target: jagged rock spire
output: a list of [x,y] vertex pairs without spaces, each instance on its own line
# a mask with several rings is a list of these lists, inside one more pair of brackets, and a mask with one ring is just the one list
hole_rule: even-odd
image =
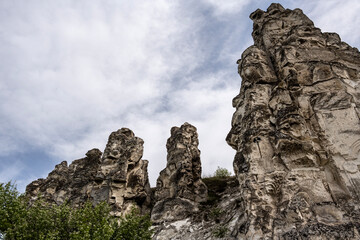
[[237,151],[234,161],[234,167],[240,183],[240,189],[244,203],[244,213],[238,237],[250,239],[260,238],[291,239],[305,238],[322,239],[332,239],[336,236],[342,239],[358,239],[360,230],[359,218],[360,182],[360,84],[360,52],[341,41],[336,33],[323,33],[298,9],[293,10],[285,9],[279,4],[271,4],[267,11],[257,10],[249,16],[254,22],[253,33],[254,45],[245,50],[238,62],[242,83],[239,95],[234,98],[233,105],[236,109],[232,121],[232,127],[226,141]]
[[207,188],[201,179],[201,172],[200,151],[198,148],[198,135],[195,127],[188,123],[184,123],[181,127],[173,127],[171,130],[171,135],[167,142],[166,146],[168,151],[166,168],[160,172],[155,193],[155,199],[156,203],[151,214],[152,220],[158,221],[184,219],[189,214],[197,211],[197,203],[207,200]]
[[97,186],[91,191],[95,199],[101,199],[101,195],[105,192],[109,195],[107,200],[113,207],[113,215],[121,215],[129,211],[132,206],[138,206],[145,210],[150,203],[150,195],[151,193],[147,170],[148,162],[147,160],[142,160],[143,152],[143,147],[144,141],[140,138],[135,136],[133,132],[127,128],[122,128],[117,131],[111,133],[103,155],[101,163],[96,176]]

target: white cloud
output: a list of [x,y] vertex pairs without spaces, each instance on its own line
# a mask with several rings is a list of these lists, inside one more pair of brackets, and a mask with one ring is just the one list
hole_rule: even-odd
[[[203,24],[203,17],[183,8],[180,3],[164,1],[113,2],[108,5],[94,1],[30,2],[25,1],[5,4],[6,13],[1,22],[5,38],[1,38],[2,46],[0,50],[2,54],[9,57],[0,70],[4,77],[1,83],[1,120],[7,123],[1,126],[2,130],[10,131],[7,137],[2,137],[0,143],[3,150],[0,154],[4,156],[23,150],[19,142],[25,142],[55,156],[57,160],[71,160],[82,157],[89,148],[97,147],[103,150],[110,132],[127,125],[140,137],[144,138],[146,142],[145,152],[154,167],[166,162],[165,145],[169,129],[181,119],[188,120],[187,113],[179,112],[175,105],[170,113],[162,110],[168,103],[161,101],[165,97],[173,98],[168,92],[177,92],[177,86],[183,84],[182,75],[188,75],[205,60],[198,33]],[[153,180],[158,173],[157,169],[152,175]]]
[[214,0],[203,0],[204,3],[209,4],[212,8],[215,14],[215,15],[219,16],[229,14],[233,14],[238,13],[242,10],[244,6],[248,5],[251,1],[249,0],[224,0],[220,1]]
[[[55,161],[65,160],[69,161],[83,157],[87,150],[96,147],[103,151],[109,134],[122,127],[128,127],[145,140],[144,158],[149,160],[149,174],[153,186],[160,170],[166,166],[166,142],[172,126],[180,125],[187,121],[198,128],[204,173],[211,174],[219,166],[231,169],[234,152],[225,142],[226,135],[230,129],[230,122],[233,111],[230,100],[239,92],[240,82],[235,63],[245,48],[252,44],[250,31],[252,23],[248,15],[258,7],[266,10],[269,1],[215,1],[211,0],[195,1],[99,1],[84,0],[76,1],[36,1],[0,1],[0,133],[0,157],[6,158],[17,152],[26,152],[28,146],[52,155]],[[360,38],[354,29],[359,23],[359,4],[349,1],[329,1],[283,1],[284,7],[293,8],[300,7],[322,30],[339,32],[343,40],[357,42]],[[10,171],[2,180],[14,178],[24,182],[29,180],[21,177],[24,164],[18,160],[19,168],[0,164],[0,173]],[[23,161],[32,161],[30,157]]]
[[94,128],[98,124],[126,114],[129,108],[138,107],[141,112],[140,106],[159,97],[169,89],[170,76],[185,67],[186,59],[193,64],[186,67],[190,69],[196,66],[197,61],[192,54],[196,52],[196,46],[187,44],[181,49],[176,49],[179,43],[190,41],[189,36],[183,36],[184,31],[188,31],[189,26],[187,20],[177,21],[179,13],[176,5],[163,1],[120,4],[114,4],[105,9],[98,2],[88,2],[80,4],[69,2],[59,4],[54,2],[48,2],[44,4],[24,3],[23,9],[31,9],[31,11],[19,10],[17,6],[8,10],[12,11],[4,27],[7,40],[1,51],[12,57],[11,62],[6,63],[7,68],[1,71],[7,78],[2,86],[2,102],[8,103],[2,105],[2,115],[14,129],[19,129],[24,137],[41,146],[46,145],[51,141],[55,144],[62,140],[73,140],[78,131]]
[[360,32],[356,30],[360,23],[360,18],[359,14],[360,8],[360,2],[352,0],[330,0],[312,1],[307,1],[299,2],[297,7],[303,9],[304,13],[314,22],[315,26],[320,28],[324,32],[335,32],[339,34],[342,40],[355,47],[360,47]]

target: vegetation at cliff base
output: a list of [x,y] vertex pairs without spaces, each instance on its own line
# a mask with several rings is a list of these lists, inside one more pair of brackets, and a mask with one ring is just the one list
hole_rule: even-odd
[[40,199],[35,201],[30,206],[28,199],[18,193],[14,185],[10,183],[0,183],[0,239],[9,240],[69,240],[113,240],[117,239],[126,240],[134,240],[151,239],[152,231],[150,230],[151,224],[149,216],[140,215],[138,210],[133,208],[130,213],[121,218],[117,218],[110,215],[110,208],[108,204],[104,202],[94,206],[89,202],[85,203],[81,208],[74,208],[66,203],[60,205],[50,204]]
[[208,189],[208,197],[207,201],[202,204],[209,205],[216,205],[217,203],[220,199],[221,193],[225,191],[228,187],[235,187],[238,185],[238,181],[237,181],[235,176],[231,176],[231,172],[229,171],[225,168],[218,167],[217,169],[212,175],[203,177],[202,180],[204,182]]
[[218,167],[214,174],[214,177],[229,177],[231,176],[231,172],[226,169],[227,168],[222,168],[218,166]]

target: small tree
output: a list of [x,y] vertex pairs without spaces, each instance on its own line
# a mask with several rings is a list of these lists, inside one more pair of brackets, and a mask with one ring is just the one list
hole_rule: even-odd
[[219,178],[227,177],[231,176],[231,172],[230,172],[225,168],[221,168],[218,166],[217,170],[215,172],[214,177],[221,177]]

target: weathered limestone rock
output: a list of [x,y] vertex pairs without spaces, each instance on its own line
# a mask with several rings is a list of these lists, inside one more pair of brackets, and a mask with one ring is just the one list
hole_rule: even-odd
[[59,204],[67,200],[74,206],[78,206],[82,204],[86,201],[91,201],[96,204],[102,201],[108,201],[112,206],[112,214],[119,215],[126,213],[132,206],[136,206],[140,208],[144,211],[149,211],[150,198],[151,192],[148,178],[147,169],[148,161],[142,160],[143,148],[143,140],[135,136],[131,129],[123,128],[110,134],[103,156],[100,150],[96,149],[88,151],[85,158],[73,161],[68,167],[65,161],[56,166],[46,179],[40,179],[33,182],[26,187],[26,194],[32,198],[36,198],[40,193],[48,202],[54,202]]
[[239,95],[234,98],[233,105],[236,109],[232,121],[232,127],[226,141],[237,151],[234,161],[234,168],[240,184],[240,193],[244,203],[242,225],[234,236],[244,239],[359,239],[360,225],[360,86],[360,52],[341,41],[336,33],[323,33],[298,9],[293,10],[285,9],[279,4],[271,4],[267,11],[257,10],[249,16],[254,22],[253,33],[254,45],[245,50],[238,62],[242,83]]
[[[233,178],[201,180],[201,167],[196,128],[188,123],[171,129],[171,135],[167,143],[168,156],[166,168],[160,173],[151,211],[155,229],[154,239],[218,239],[220,235],[224,239],[360,239],[360,52],[341,41],[336,33],[323,33],[298,9],[293,10],[285,9],[279,4],[273,4],[265,11],[257,10],[249,16],[254,22],[254,45],[245,50],[238,62],[238,70],[242,80],[240,94],[233,99],[233,105],[236,109],[227,141],[236,151],[234,166],[237,182]],[[27,186],[26,194],[34,199],[40,194],[49,202],[62,203],[67,199],[76,207],[88,200],[95,204],[101,201],[108,201],[113,207],[113,215],[125,214],[131,206],[136,206],[149,213],[151,194],[147,173],[147,160],[142,160],[143,140],[134,136],[131,130],[124,128],[111,134],[103,155],[98,149],[90,150],[83,159],[76,160],[68,166],[66,162],[61,163],[44,179],[36,180]]]
[[34,199],[38,197],[38,195],[42,196],[47,201],[59,204],[64,202],[65,200],[69,200],[74,206],[78,206],[87,201],[92,199],[90,195],[95,183],[95,178],[101,159],[102,152],[97,149],[92,149],[87,152],[85,158],[75,160],[68,166],[66,160],[57,165],[53,171],[49,173],[47,178],[35,180],[26,187],[26,195]]
[[198,136],[195,127],[185,122],[181,127],[173,127],[171,130],[171,136],[168,140],[166,145],[168,153],[167,160],[167,165],[165,169],[161,171],[160,175],[157,181],[157,185],[155,193],[155,200],[156,202],[151,215],[152,220],[156,222],[174,220],[184,219],[190,214],[197,211],[198,203],[207,200],[207,190],[206,186],[201,179],[201,171],[200,152],[198,148]]
[[147,160],[142,160],[144,141],[140,138],[136,137],[130,129],[123,128],[115,132],[111,133],[103,155],[100,167],[97,172],[96,179],[97,186],[91,191],[95,202],[103,200],[104,192],[107,197],[106,201],[113,205],[113,211],[114,215],[120,215],[129,211],[132,206],[140,206],[146,211],[150,203],[150,197],[151,193],[147,170],[148,162]]
[[180,240],[187,239],[191,240],[206,239],[210,240],[223,239],[237,239],[231,236],[233,231],[237,232],[239,228],[239,220],[244,212],[238,210],[241,210],[240,194],[238,190],[238,180],[234,177],[226,177],[224,178],[207,178],[203,179],[208,189],[208,198],[206,202],[201,202],[199,205],[199,211],[187,216],[184,218],[172,221],[166,221],[161,224],[154,225],[155,232],[153,238],[155,240]]

